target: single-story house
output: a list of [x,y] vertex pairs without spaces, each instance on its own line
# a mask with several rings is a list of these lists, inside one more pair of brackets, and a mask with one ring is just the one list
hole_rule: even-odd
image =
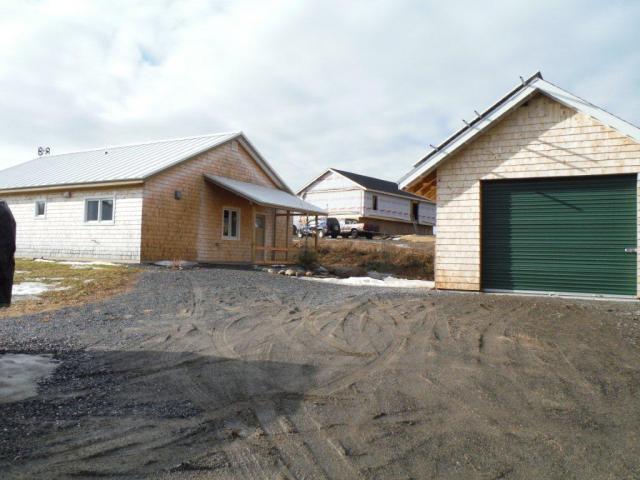
[[17,222],[17,257],[95,260],[99,259],[132,262],[171,260],[241,263],[283,259],[288,256],[291,216],[302,214],[326,214],[324,210],[305,202],[295,195],[241,131],[112,147],[55,155],[45,155],[0,172],[0,199],[7,202]]
[[388,234],[432,234],[436,219],[436,210],[434,202],[399,189],[397,183],[341,170],[331,168],[308,183],[297,192],[300,197],[326,210],[329,216],[341,219],[355,219],[361,222],[376,223],[380,228],[380,232]]
[[638,296],[638,174],[640,170],[640,129],[629,123],[543,79],[539,72],[520,84],[487,110],[443,142],[416,164],[399,182],[401,188],[437,201],[438,236],[436,242],[435,282],[438,289],[575,293]]

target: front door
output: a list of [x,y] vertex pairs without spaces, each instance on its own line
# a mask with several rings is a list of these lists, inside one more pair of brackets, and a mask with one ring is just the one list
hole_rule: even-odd
[[261,214],[257,214],[255,218],[255,231],[256,247],[263,247],[256,249],[256,259],[259,261],[264,261],[265,257],[264,246],[265,248],[266,226],[266,216]]

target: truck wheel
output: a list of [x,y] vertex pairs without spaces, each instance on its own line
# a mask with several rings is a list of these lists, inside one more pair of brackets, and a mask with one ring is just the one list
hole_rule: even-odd
[[338,234],[336,233],[332,233],[331,236],[332,239],[336,239],[338,236]]
[[371,239],[373,238],[373,234],[369,233],[367,233],[366,236],[367,239]]
[[350,234],[350,238],[355,239],[359,238],[358,237],[358,231],[356,229],[352,229]]

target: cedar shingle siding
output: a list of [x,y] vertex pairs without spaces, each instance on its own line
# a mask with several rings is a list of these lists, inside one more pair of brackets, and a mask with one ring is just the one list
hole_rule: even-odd
[[[277,187],[243,148],[230,142],[201,154],[190,160],[150,178],[144,185],[144,201],[142,217],[142,260],[175,259],[208,262],[251,262],[252,222],[252,210],[249,202],[205,181],[203,175],[207,173],[270,187]],[[240,208],[240,239],[232,240],[222,238],[222,207]],[[257,207],[256,212],[266,214],[266,243],[269,247],[273,242],[273,209]],[[284,247],[285,218],[278,216],[278,246]],[[174,200],[174,190],[182,191],[182,200]]]

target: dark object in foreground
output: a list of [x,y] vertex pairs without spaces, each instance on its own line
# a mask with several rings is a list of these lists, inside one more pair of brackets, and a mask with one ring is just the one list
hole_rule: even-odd
[[13,216],[8,206],[5,202],[0,201],[0,307],[8,307],[11,303],[11,298],[15,265],[15,261],[14,257],[16,246],[16,224]]

